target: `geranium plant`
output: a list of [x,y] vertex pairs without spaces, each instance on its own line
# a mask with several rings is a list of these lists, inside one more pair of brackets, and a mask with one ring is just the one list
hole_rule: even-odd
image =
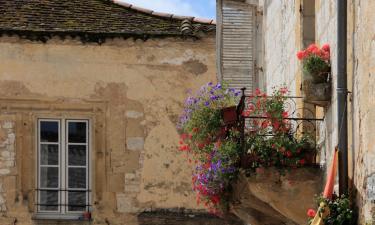
[[238,142],[239,132],[235,127],[226,126],[222,116],[222,109],[230,107],[236,106],[239,100],[240,92],[233,89],[229,88],[224,84],[213,84],[211,82],[201,87],[196,94],[188,97],[185,103],[185,107],[179,123],[178,128],[181,133],[180,150],[187,153],[189,162],[194,163],[196,168],[192,176],[192,182],[193,188],[197,193],[197,203],[203,203],[212,213],[219,214],[227,207],[228,192],[230,188],[230,181],[235,178],[238,170],[237,164],[239,160],[239,146]]
[[288,118],[289,114],[285,108],[286,95],[289,91],[284,87],[274,91],[272,96],[267,96],[259,90],[256,90],[255,94],[248,100],[246,109],[243,112],[243,116],[250,118],[249,125],[249,129],[246,142],[247,156],[245,163],[249,169],[255,169],[259,167],[267,167],[272,166],[285,168],[286,167],[298,167],[313,163],[316,153],[314,141],[307,135],[296,136],[291,133],[291,124]]
[[310,46],[303,50],[298,52],[297,54],[297,58],[302,61],[304,71],[308,74],[311,75],[313,80],[317,83],[327,82],[329,73],[331,69],[330,58],[330,47],[328,44],[324,44],[320,49],[316,44],[311,44]]

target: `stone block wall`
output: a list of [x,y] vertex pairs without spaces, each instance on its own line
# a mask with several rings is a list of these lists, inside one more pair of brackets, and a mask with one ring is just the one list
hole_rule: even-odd
[[375,16],[374,12],[375,8],[375,1],[364,1],[356,0],[349,2],[350,15],[348,19],[349,27],[349,65],[348,69],[349,83],[349,89],[352,93],[350,96],[350,104],[349,108],[350,112],[349,124],[351,129],[350,132],[350,162],[351,166],[350,170],[351,178],[354,183],[354,187],[357,192],[357,203],[360,210],[359,224],[375,224],[375,184],[374,180],[375,168],[375,141],[374,137],[375,129],[375,102],[374,98],[375,94]]

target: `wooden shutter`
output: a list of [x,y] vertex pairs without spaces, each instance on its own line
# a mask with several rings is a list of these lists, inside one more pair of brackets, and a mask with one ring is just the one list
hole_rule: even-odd
[[257,85],[255,83],[255,62],[256,24],[256,6],[245,2],[230,0],[218,0],[218,48],[219,66],[218,64],[219,74],[219,79],[227,83],[234,88],[239,88],[246,87],[249,92],[253,91]]

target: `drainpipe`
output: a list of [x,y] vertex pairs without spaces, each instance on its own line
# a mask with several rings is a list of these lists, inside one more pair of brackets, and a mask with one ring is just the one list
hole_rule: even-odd
[[338,19],[337,27],[338,31],[337,48],[338,49],[337,56],[337,95],[338,117],[338,135],[339,161],[339,191],[340,195],[344,194],[348,194],[348,139],[347,104],[347,97],[348,93],[347,86],[347,0],[337,0],[337,21]]

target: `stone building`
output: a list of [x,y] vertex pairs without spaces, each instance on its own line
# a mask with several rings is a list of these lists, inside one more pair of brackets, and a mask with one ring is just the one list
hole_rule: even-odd
[[[338,142],[338,130],[337,101],[337,47],[338,33],[337,29],[338,17],[337,1],[331,0],[283,0],[279,1],[265,0],[254,1],[218,0],[218,38],[221,43],[219,52],[225,55],[225,44],[232,46],[233,39],[225,38],[225,30],[230,30],[229,24],[253,24],[246,30],[234,30],[232,36],[240,36],[244,32],[250,39],[240,41],[251,49],[256,48],[248,57],[254,61],[252,67],[254,72],[246,74],[254,80],[253,87],[258,87],[272,94],[272,87],[286,85],[291,92],[291,96],[302,96],[302,73],[301,66],[296,57],[297,51],[314,42],[320,45],[327,43],[331,45],[332,79],[331,100],[323,107],[304,102],[298,103],[304,107],[313,109],[317,115],[325,117],[324,122],[319,128],[318,143],[321,149],[320,158],[323,167],[327,168],[331,160],[333,151]],[[354,0],[348,2],[347,32],[348,46],[347,68],[348,96],[348,120],[349,130],[348,134],[349,184],[356,196],[357,203],[359,210],[359,224],[375,224],[374,183],[375,169],[374,165],[375,155],[375,144],[373,136],[375,129],[375,103],[374,99],[375,89],[375,13],[375,2],[370,0]],[[231,17],[235,10],[240,11],[235,18]],[[224,78],[231,75],[223,74]],[[222,62],[220,66],[226,66]]]
[[184,162],[183,155],[177,152],[178,135],[175,125],[188,89],[196,89],[203,83],[216,80],[215,29],[214,21],[159,13],[126,4],[105,0],[0,0],[0,215],[0,225],[15,225],[42,224],[43,219],[81,219],[84,212],[91,210],[94,224],[137,224],[136,213],[145,211],[181,209],[200,210],[195,201],[190,182],[191,169]]

